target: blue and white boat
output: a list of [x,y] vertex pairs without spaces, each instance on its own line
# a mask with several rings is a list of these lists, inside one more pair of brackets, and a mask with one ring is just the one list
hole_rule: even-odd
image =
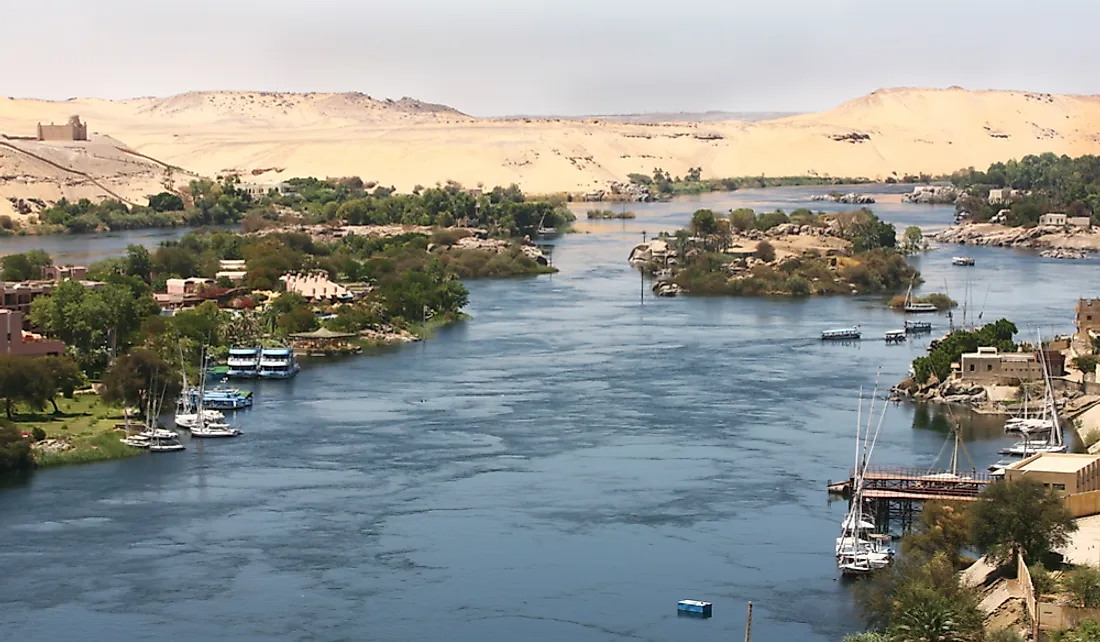
[[259,377],[267,379],[281,379],[290,378],[296,375],[300,369],[292,348],[262,348],[259,364]]
[[712,616],[712,603],[694,600],[680,600],[677,605],[678,613],[708,618]]
[[250,408],[253,404],[253,395],[252,391],[243,391],[235,388],[220,387],[203,391],[203,403],[204,407],[220,410],[236,410],[246,408]]
[[227,363],[228,369],[226,376],[230,378],[253,378],[257,376],[260,368],[261,352],[260,348],[252,348],[234,347],[229,350]]
[[857,325],[856,327],[822,331],[821,336],[821,340],[846,341],[850,341],[859,340],[862,335]]

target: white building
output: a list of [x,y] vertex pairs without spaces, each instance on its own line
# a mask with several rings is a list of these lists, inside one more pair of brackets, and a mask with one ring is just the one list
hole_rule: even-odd
[[1050,226],[1065,226],[1067,223],[1067,216],[1063,213],[1048,213],[1040,216],[1039,221],[1039,225]]

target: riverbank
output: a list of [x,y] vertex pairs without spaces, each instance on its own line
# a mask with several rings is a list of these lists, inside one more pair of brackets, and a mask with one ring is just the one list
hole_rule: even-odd
[[98,394],[80,394],[71,399],[57,399],[58,414],[48,412],[19,414],[15,415],[13,421],[20,431],[30,434],[37,428],[45,432],[45,438],[37,441],[31,446],[37,468],[45,468],[110,460],[129,457],[141,454],[141,450],[127,446],[119,442],[121,433],[115,429],[115,425],[124,421],[123,410],[106,405]]
[[1089,230],[1052,226],[1014,227],[991,223],[962,223],[931,234],[927,237],[938,242],[965,245],[1004,247],[1023,249],[1067,252],[1067,258],[1074,256],[1075,252],[1100,252],[1100,228],[1093,228]]

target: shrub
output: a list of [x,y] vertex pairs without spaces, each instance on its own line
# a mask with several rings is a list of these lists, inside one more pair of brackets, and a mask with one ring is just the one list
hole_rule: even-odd
[[775,250],[773,245],[765,240],[759,243],[756,249],[755,256],[759,259],[768,262],[775,260]]
[[37,426],[32,428],[32,435],[35,441],[38,442],[43,441],[47,437],[45,430]]
[[785,289],[795,296],[803,296],[808,295],[810,291],[809,282],[804,278],[797,276],[792,276],[786,280]]
[[1063,582],[1065,590],[1071,597],[1076,606],[1084,608],[1095,608],[1100,607],[1100,569],[1086,566],[1075,569],[1066,575]]
[[1095,373],[1097,365],[1100,360],[1096,355],[1082,355],[1074,358],[1074,367],[1084,373]]
[[1052,574],[1045,567],[1040,561],[1028,567],[1037,598],[1038,597],[1056,592],[1058,587],[1057,582]]

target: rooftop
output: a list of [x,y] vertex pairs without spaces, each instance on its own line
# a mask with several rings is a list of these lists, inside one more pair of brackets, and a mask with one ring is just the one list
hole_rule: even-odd
[[1010,466],[1011,469],[1027,472],[1062,473],[1075,473],[1095,462],[1100,460],[1100,455],[1086,454],[1041,453],[1027,458]]

